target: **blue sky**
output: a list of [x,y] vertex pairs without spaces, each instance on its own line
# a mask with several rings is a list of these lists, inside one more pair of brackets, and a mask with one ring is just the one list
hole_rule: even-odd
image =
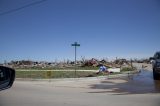
[[[13,60],[19,60],[23,59],[27,60],[50,61],[69,59],[72,60],[74,59],[74,48],[70,45],[76,41],[82,45],[77,49],[78,54],[78,59],[82,57],[89,58],[113,58],[117,57],[122,58],[143,58],[148,57],[153,55],[155,51],[160,51],[160,0],[47,0],[43,2],[32,6],[31,6],[6,14],[0,16],[0,62]],[[0,14],[14,9],[19,8],[31,3],[36,2],[42,0],[0,0]]]

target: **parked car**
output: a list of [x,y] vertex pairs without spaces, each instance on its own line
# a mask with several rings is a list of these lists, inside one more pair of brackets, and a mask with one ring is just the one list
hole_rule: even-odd
[[14,81],[15,77],[15,70],[7,67],[1,66],[0,67],[0,91],[6,89],[10,88],[12,85]]
[[150,59],[152,62],[153,72],[153,76],[154,80],[159,80],[160,78],[160,52],[157,52],[153,55],[155,56],[150,58]]

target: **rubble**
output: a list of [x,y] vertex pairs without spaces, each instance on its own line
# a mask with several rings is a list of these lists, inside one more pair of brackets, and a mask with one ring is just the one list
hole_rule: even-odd
[[[69,60],[61,62],[50,62],[40,61],[40,62],[28,60],[22,60],[20,61],[12,61],[6,64],[5,65],[15,68],[64,68],[62,69],[69,68],[74,68],[75,66],[75,62],[73,61],[69,61]],[[82,60],[78,61],[77,60],[76,66],[79,67],[99,67],[100,64],[102,64],[106,66],[108,68],[116,68],[127,67],[132,65],[131,62],[131,61],[124,59],[117,59],[113,61],[108,61],[104,59],[100,60],[94,58],[87,60],[83,58]]]

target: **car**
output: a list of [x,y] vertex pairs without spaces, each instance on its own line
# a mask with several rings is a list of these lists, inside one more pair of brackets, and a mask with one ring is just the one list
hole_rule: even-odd
[[160,80],[160,51],[158,52],[156,52],[153,57],[150,58],[150,59],[152,63],[153,72],[153,76],[154,80]]
[[13,83],[15,79],[15,70],[11,68],[3,66],[0,66],[0,91],[3,90],[7,89],[11,87],[12,87]]

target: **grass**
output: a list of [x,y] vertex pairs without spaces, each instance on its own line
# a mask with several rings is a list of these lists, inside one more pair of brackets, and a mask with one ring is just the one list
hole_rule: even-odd
[[[47,78],[45,79],[52,78],[74,78],[75,76],[75,72],[73,71],[16,71],[16,78],[32,78],[39,79],[43,78],[43,79]],[[95,72],[87,71],[77,71],[76,74],[77,79],[79,77],[86,77],[90,75],[95,74]]]
[[[45,69],[46,70],[40,69],[17,69],[16,72],[16,78],[28,78],[41,79],[56,78],[74,78],[75,76],[75,71],[65,71],[67,70],[63,71],[64,70],[58,71],[59,70],[55,71],[57,70],[54,71],[53,69],[51,70],[47,69],[49,70]],[[105,75],[101,73],[98,75],[94,73],[96,73],[96,69],[95,72],[91,71],[78,71],[76,72],[76,76],[77,78],[82,77],[93,77]],[[132,71],[134,70],[134,68],[128,67],[124,67],[122,68],[120,73],[111,73],[112,75],[116,74],[120,74],[121,72]]]
[[[43,68],[39,67],[34,67],[30,68],[16,68],[16,70],[73,70],[76,68],[74,67],[66,67],[62,68],[56,67],[47,67]],[[99,68],[100,67],[96,67],[88,66],[90,67],[87,66],[85,67],[78,67],[75,69],[80,70],[98,70]]]
[[131,68],[133,67],[123,67],[121,70],[121,72],[132,71],[136,70],[135,69],[135,67]]

